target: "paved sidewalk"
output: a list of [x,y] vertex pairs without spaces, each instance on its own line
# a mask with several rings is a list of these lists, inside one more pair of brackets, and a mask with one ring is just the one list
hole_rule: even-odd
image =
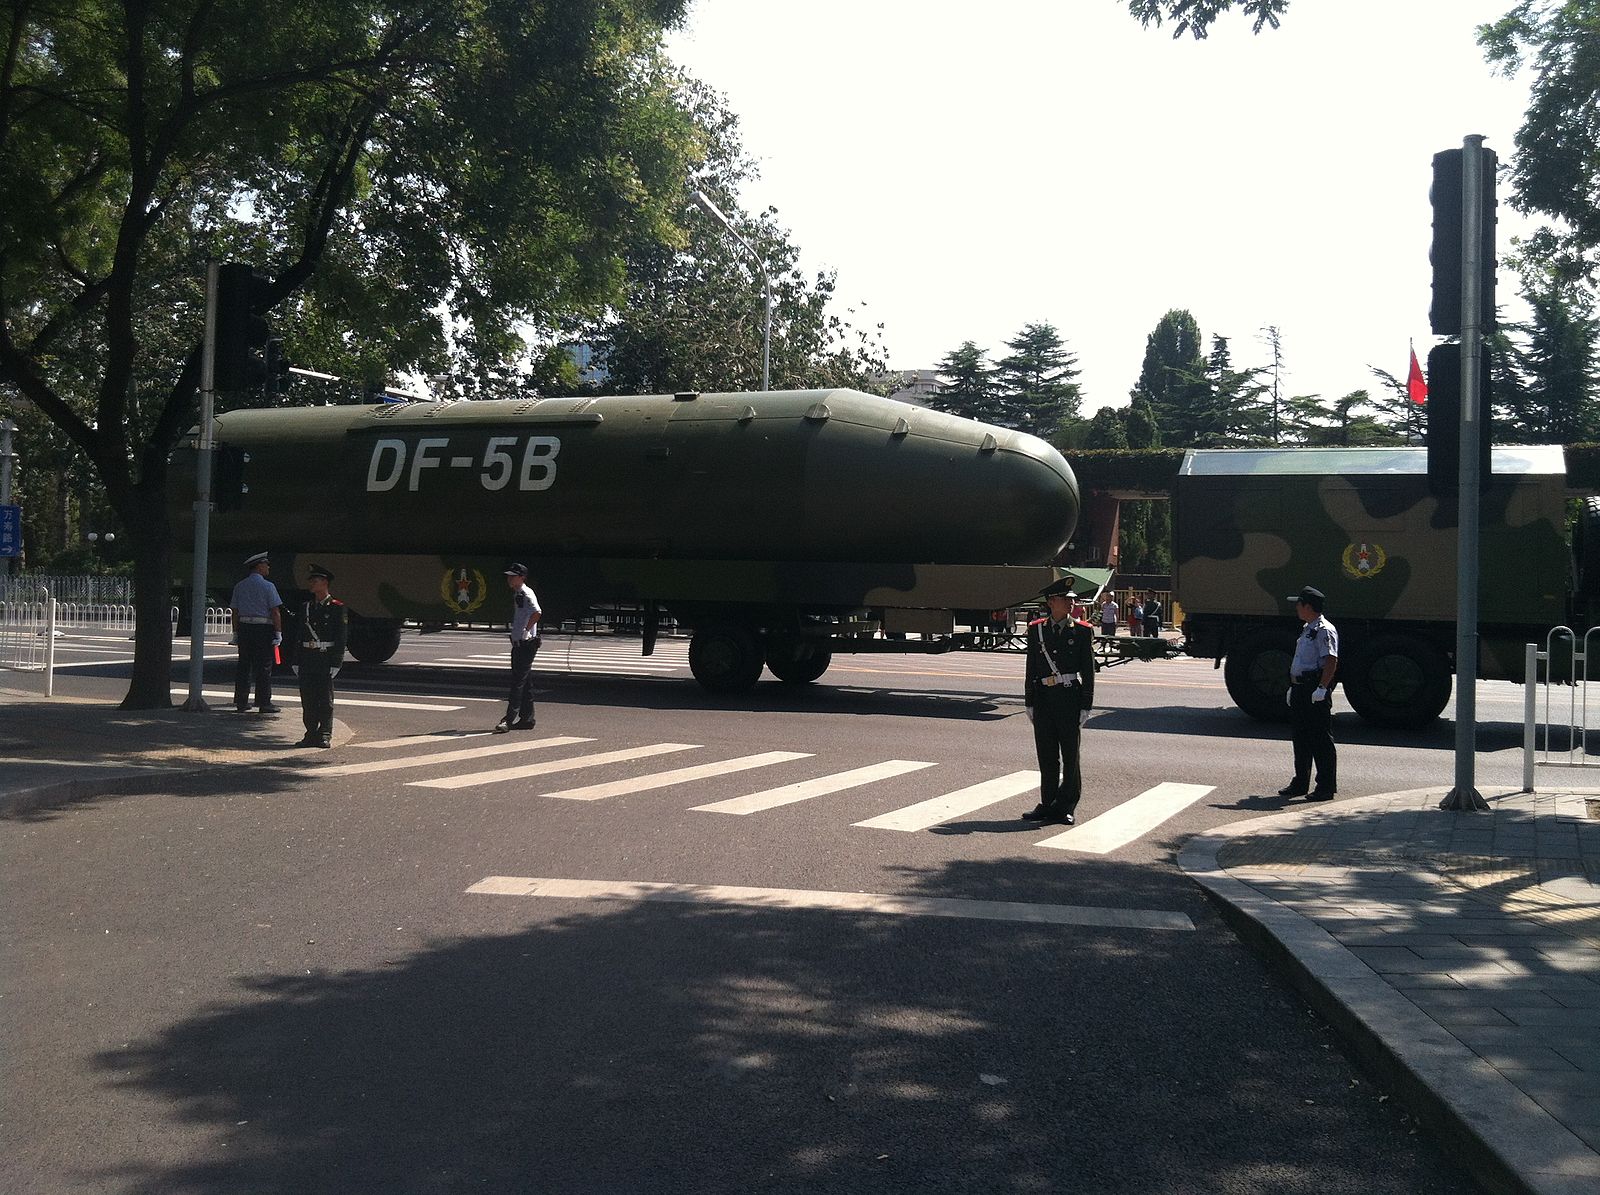
[[1446,790],[1432,788],[1299,807],[1226,832],[1198,836],[1181,851],[1180,865],[1215,896],[1242,936],[1285,965],[1293,982],[1490,1190],[1569,1195],[1600,1191],[1600,821],[1587,815],[1600,793],[1490,791],[1488,813],[1447,813],[1436,808]]
[[[298,760],[326,762],[325,752],[293,747],[305,733],[298,704],[285,704],[281,715],[238,714],[226,703],[199,714],[178,710],[125,711],[102,699],[63,697],[44,699],[36,692],[0,687],[0,816],[90,796],[140,790],[161,776],[249,764],[292,764]],[[336,719],[332,744],[340,747],[353,736],[347,725]]]

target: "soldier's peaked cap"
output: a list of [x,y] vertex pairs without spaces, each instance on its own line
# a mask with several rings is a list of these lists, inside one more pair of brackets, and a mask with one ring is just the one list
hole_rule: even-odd
[[1306,585],[1298,594],[1289,596],[1286,600],[1295,603],[1304,602],[1320,613],[1324,609],[1325,597],[1321,590]]
[[251,568],[260,563],[267,562],[269,558],[269,553],[264,551],[248,557],[244,562],[246,568]]
[[1040,596],[1047,598],[1052,597],[1065,597],[1070,598],[1078,596],[1074,591],[1074,579],[1069,577],[1055,581],[1041,590]]
[[514,563],[507,566],[503,573],[507,576],[527,577],[527,567],[519,563]]
[[308,571],[308,580],[314,578],[320,577],[331,583],[335,576],[329,570],[322,566],[317,564],[313,564]]

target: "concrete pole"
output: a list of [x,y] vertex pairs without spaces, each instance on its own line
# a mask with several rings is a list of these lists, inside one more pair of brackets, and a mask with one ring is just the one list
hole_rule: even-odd
[[182,708],[186,711],[203,712],[209,709],[203,697],[203,676],[205,649],[206,582],[208,573],[210,495],[214,433],[213,424],[216,315],[219,265],[212,261],[207,268],[205,333],[203,342],[200,396],[199,439],[196,456],[196,498],[194,504],[194,541],[191,595],[189,691]]
[[1476,742],[1476,675],[1478,668],[1479,549],[1479,473],[1482,313],[1482,237],[1484,178],[1483,136],[1475,134],[1464,139],[1462,161],[1462,309],[1460,355],[1461,412],[1460,417],[1458,500],[1458,599],[1456,665],[1455,784],[1440,805],[1442,809],[1458,811],[1487,811],[1488,805],[1475,786]]

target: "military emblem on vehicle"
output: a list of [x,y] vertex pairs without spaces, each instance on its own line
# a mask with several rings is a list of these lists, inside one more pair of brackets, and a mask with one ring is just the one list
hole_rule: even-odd
[[1352,578],[1361,580],[1376,576],[1384,567],[1388,558],[1381,546],[1375,543],[1352,543],[1345,548],[1342,557],[1343,570]]
[[441,595],[445,603],[458,613],[468,613],[476,610],[484,604],[488,592],[485,577],[480,570],[463,568],[445,570],[441,582]]

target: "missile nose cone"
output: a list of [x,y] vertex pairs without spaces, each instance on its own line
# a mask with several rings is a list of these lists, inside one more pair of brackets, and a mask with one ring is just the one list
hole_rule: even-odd
[[994,488],[988,520],[999,530],[1004,529],[999,546],[1007,547],[1006,563],[1048,563],[1056,557],[1073,536],[1080,510],[1080,495],[1075,475],[1059,452],[1043,440],[1025,433],[1011,432],[998,442],[999,484]]

